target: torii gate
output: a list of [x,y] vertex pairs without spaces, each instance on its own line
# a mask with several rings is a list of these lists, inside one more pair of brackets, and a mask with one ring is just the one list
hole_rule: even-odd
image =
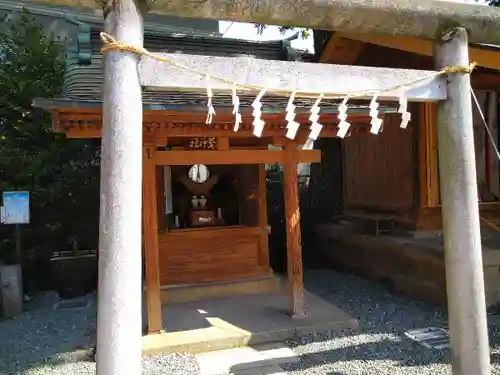
[[[205,90],[203,83],[178,73],[173,80],[168,67],[154,66],[147,58],[139,68],[140,58],[134,53],[119,51],[107,51],[105,59],[103,114],[98,330],[97,374],[140,374],[141,357],[141,208],[143,152],[141,88],[169,87]],[[175,16],[299,26],[348,32],[413,36],[436,40],[436,68],[469,65],[468,42],[500,44],[500,10],[483,6],[427,0],[329,0],[154,0],[30,0],[52,4],[104,8],[105,31],[123,44],[141,47],[143,42],[143,15],[146,11]],[[444,81],[440,78],[427,83],[407,98],[418,101],[439,101],[438,135],[439,145],[439,168],[441,184],[446,260],[446,273],[453,373],[461,375],[485,375],[490,373],[489,353],[481,249],[469,75],[460,72],[448,74],[447,89],[443,93]],[[307,85],[311,92],[343,92],[343,82],[348,81],[361,89],[373,82],[369,78],[387,79],[387,70],[370,68],[368,76],[358,75],[360,67],[316,66],[315,75],[322,75],[321,86]],[[297,84],[297,77],[306,77],[313,64],[294,63],[293,73],[281,70],[279,78]],[[291,278],[293,309],[300,309],[301,282]],[[277,69],[270,69],[271,74],[260,73],[260,83],[273,82]],[[190,63],[211,63],[207,59],[189,56]],[[294,254],[300,256],[300,244],[295,241]],[[408,73],[394,70],[393,78]],[[228,60],[230,70],[239,68]],[[327,79],[330,74],[344,79]],[[174,59],[186,59],[185,55],[176,55]],[[297,203],[290,210],[299,210]]]

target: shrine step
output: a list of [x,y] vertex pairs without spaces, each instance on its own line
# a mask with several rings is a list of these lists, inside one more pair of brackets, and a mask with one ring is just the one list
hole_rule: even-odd
[[162,304],[179,303],[207,299],[219,298],[243,294],[251,294],[275,292],[280,290],[281,282],[278,277],[272,275],[270,276],[226,282],[221,282],[201,284],[166,286],[162,287],[161,292],[161,298]]
[[390,232],[394,230],[395,216],[388,214],[375,213],[353,212],[347,212],[343,214],[343,219],[348,222],[352,223],[354,229],[356,233],[374,236],[379,236],[379,234],[386,232]]

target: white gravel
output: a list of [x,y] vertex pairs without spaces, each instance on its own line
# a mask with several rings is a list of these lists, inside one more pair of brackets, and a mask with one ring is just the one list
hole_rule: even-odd
[[[199,375],[198,366],[194,357],[190,355],[172,354],[158,356],[145,358],[144,357],[142,365],[142,375]],[[24,375],[71,375],[75,374],[82,375],[94,375],[96,371],[94,362],[90,361],[88,355],[84,356],[80,360],[76,359],[75,354],[70,357],[62,360],[52,360],[51,363],[39,363],[21,372]]]
[[[93,330],[96,320],[96,308],[94,295],[87,297],[91,302],[89,307],[80,310],[60,311],[52,309],[58,300],[57,295],[49,293],[35,298],[27,306],[27,311],[22,315],[14,319],[0,321],[0,375],[12,374],[35,375],[95,375],[95,364],[91,359]],[[193,355],[171,354],[144,358],[142,375],[199,375],[198,366]]]
[[[379,284],[350,275],[329,271],[305,271],[305,283],[308,290],[335,304],[360,321],[361,330],[357,332],[348,331],[307,336],[294,341],[286,342],[300,357],[300,362],[281,365],[286,373],[292,375],[333,375],[380,374],[393,375],[406,374],[431,375],[450,374],[449,352],[427,349],[405,338],[402,334],[408,329],[445,325],[446,318],[441,310],[390,291]],[[52,293],[33,300],[28,306],[28,311],[18,318],[0,322],[0,374],[52,375],[75,374],[95,374],[95,365],[90,359],[89,350],[82,350],[90,344],[89,330],[95,323],[95,305],[93,296],[88,297],[92,302],[91,306],[83,310],[57,311],[52,308],[57,299]],[[200,375],[194,356],[177,354],[146,357],[143,361],[143,375]],[[493,374],[500,374],[500,325],[493,324],[489,326],[492,351]],[[492,317],[491,322],[499,323],[500,317]]]
[[[299,363],[286,364],[281,366],[289,375],[311,375],[315,374],[334,375],[378,374],[393,375],[407,374],[412,375],[428,375],[451,374],[450,355],[449,350],[434,350],[428,349],[404,337],[404,331],[413,328],[423,328],[431,326],[442,326],[446,324],[446,317],[443,310],[392,292],[379,284],[351,275],[328,271],[310,271],[305,273],[305,283],[310,291],[335,304],[351,315],[359,319],[361,329],[358,333],[348,331],[304,337],[288,343],[301,359]],[[493,374],[500,374],[500,330],[495,321],[497,317],[491,316],[490,335],[492,350]]]

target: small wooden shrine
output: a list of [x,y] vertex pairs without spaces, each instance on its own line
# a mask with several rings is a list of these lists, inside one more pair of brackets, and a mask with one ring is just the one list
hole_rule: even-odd
[[[222,284],[226,286],[217,296],[223,295],[229,284],[244,284],[236,289],[240,293],[278,290],[279,282],[270,266],[269,257],[266,188],[266,164],[283,164],[287,231],[288,273],[293,285],[291,314],[303,313],[301,246],[298,194],[297,167],[299,163],[319,163],[322,153],[318,150],[302,150],[301,146],[307,141],[310,125],[308,109],[312,101],[303,101],[295,119],[301,126],[294,140],[286,138],[285,99],[264,101],[262,118],[266,125],[261,137],[254,137],[250,107],[252,98],[242,96],[242,122],[236,132],[230,98],[217,98],[217,112],[211,124],[206,124],[206,98],[198,94],[178,92],[153,92],[145,90],[143,96],[143,257],[145,272],[144,285],[147,297],[148,317],[148,332],[162,331],[161,304],[203,297],[203,289],[189,294],[183,287],[212,286],[211,290]],[[91,33],[93,53],[89,64],[83,64],[70,56],[63,98],[37,99],[34,104],[52,112],[54,131],[66,133],[67,138],[100,138],[102,122],[101,100],[102,60],[97,30]],[[278,60],[292,57],[285,42],[249,42],[211,37],[202,38],[166,36],[161,40],[146,33],[145,45],[163,51],[175,50],[225,56],[234,47],[240,57],[244,53],[257,57]],[[322,108],[321,122],[324,126],[321,137],[336,137],[338,121],[336,105],[326,102]],[[369,118],[367,108],[352,106],[349,118],[352,133],[369,131]],[[271,149],[270,145],[281,147]]]
[[[283,115],[264,115],[266,129],[260,139],[252,135],[251,116],[245,116],[238,132],[233,132],[232,113],[216,115],[212,126],[205,125],[205,112],[149,111],[144,113],[143,216],[143,231],[145,272],[145,283],[148,305],[148,328],[151,333],[162,329],[159,304],[168,302],[170,287],[214,284],[223,282],[236,283],[248,280],[265,280],[273,276],[269,260],[266,188],[266,165],[280,163],[284,169],[284,192],[287,217],[287,252],[293,265],[298,289],[302,289],[297,167],[299,163],[317,163],[321,161],[320,150],[299,150],[299,145],[305,142],[308,132],[306,126],[294,142],[283,137],[285,123]],[[100,137],[101,110],[89,110],[60,108],[54,111],[54,130],[66,133],[68,138],[91,138]],[[335,115],[323,115],[323,137],[336,137],[338,120]],[[353,115],[351,120],[358,131],[367,131],[367,115]],[[268,281],[265,291],[278,290],[278,279]],[[297,122],[308,124],[307,115],[298,115]],[[281,150],[269,149],[269,145],[283,146]]]

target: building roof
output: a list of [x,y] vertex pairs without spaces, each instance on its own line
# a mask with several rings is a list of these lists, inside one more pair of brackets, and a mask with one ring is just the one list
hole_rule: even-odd
[[[101,105],[103,74],[102,64],[103,58],[100,53],[101,42],[99,36],[100,28],[92,26],[88,30],[88,38],[81,36],[73,43],[68,45],[67,64],[63,91],[60,98],[54,99],[38,99],[34,101],[35,105],[47,109],[60,108],[96,107]],[[290,41],[286,40],[265,42],[240,40],[208,35],[188,35],[177,33],[160,34],[157,30],[151,31],[146,30],[144,38],[144,47],[151,51],[218,56],[245,56],[268,60],[293,60],[300,59],[301,55],[290,46]],[[206,110],[206,96],[198,93],[174,92],[148,92],[146,89],[143,93],[143,101],[146,107],[155,110],[173,109],[177,110],[185,108]],[[230,96],[221,96],[217,104],[224,107],[232,106]],[[242,105],[250,105],[254,99],[249,97],[241,97]]]
[[[3,20],[15,18],[25,9],[39,22],[50,31],[65,30],[75,24],[70,21],[82,22],[90,27],[103,28],[103,18],[102,11],[98,9],[75,8],[61,5],[39,4],[34,3],[24,0],[0,0],[0,24]],[[151,33],[157,33],[161,34],[176,33],[187,35],[204,35],[219,36],[219,31],[218,20],[203,20],[187,19],[176,17],[148,14],[145,18],[145,31]],[[71,36],[63,32],[60,36],[64,39],[64,37]]]
[[[0,0],[0,27],[2,21],[13,20],[21,15],[23,9],[27,9],[37,22],[41,23],[50,35],[64,40],[66,45],[67,67],[63,90],[60,98],[36,99],[33,105],[48,109],[57,108],[101,107],[102,93],[102,57],[99,52],[101,45],[99,34],[103,27],[102,12],[61,6],[40,5],[24,1]],[[218,22],[210,20],[193,20],[150,14],[146,18],[145,27],[144,46],[149,50],[157,52],[168,52],[222,56],[248,56],[261,59],[280,60],[311,59],[312,56],[302,54],[291,48],[290,40],[263,42],[222,38],[218,30]],[[199,94],[175,92],[149,92],[145,91],[142,98],[147,109],[206,109],[206,97]],[[221,97],[218,106],[231,106],[231,97]],[[242,98],[242,104],[251,104],[253,98]]]
[[[100,108],[102,104],[103,59],[100,53],[101,44],[99,34],[102,29],[102,16],[91,12],[77,11],[71,8],[61,8],[35,5],[29,4],[29,13],[46,18],[46,24],[49,24],[55,34],[59,34],[62,28],[69,28],[66,34],[67,66],[63,90],[59,98],[38,98],[33,101],[34,106],[50,110],[65,108]],[[200,29],[195,28],[196,24],[191,24],[191,28],[170,25],[166,27],[153,23],[145,23],[144,47],[150,51],[220,56],[244,56],[267,60],[293,60],[312,61],[315,55],[304,54],[292,48],[290,40],[268,41],[263,42],[224,38],[218,33],[209,32],[208,27]],[[143,101],[145,109],[154,110],[173,110],[206,111],[206,96],[202,94],[174,91],[153,91],[143,90]],[[287,102],[287,98],[265,97],[263,101],[263,112],[283,112]],[[0,11],[18,12],[22,10],[22,2],[15,3],[4,0],[0,0]],[[217,95],[213,100],[218,108],[232,108],[232,100],[230,96]],[[306,111],[312,104],[313,100],[297,99],[295,103],[298,108],[297,112]],[[324,112],[336,112],[338,103],[324,99],[322,107]],[[240,97],[242,107],[249,108],[255,97],[242,95]],[[366,106],[352,104],[349,112],[366,112]],[[152,15],[153,20],[162,16]],[[391,106],[386,110],[393,111]],[[386,111],[385,106],[380,111]]]
[[[286,40],[259,42],[209,36],[191,36],[175,34],[165,35],[159,35],[155,33],[145,33],[144,44],[148,50],[156,52],[179,53],[194,55],[225,56],[243,56],[266,60],[307,60],[311,57],[301,55],[290,46],[290,41]],[[90,52],[87,59],[77,44],[69,48],[63,91],[60,98],[42,99],[34,99],[34,105],[47,110],[89,108],[101,108],[103,89],[103,58],[99,51],[101,46],[98,28],[91,28],[88,46]],[[143,94],[143,103],[146,110],[206,111],[207,96],[202,93],[175,91],[156,91],[144,89]],[[288,98],[264,96],[263,101],[263,112],[272,113],[283,112],[288,102]],[[220,110],[232,110],[232,96],[217,94],[214,98],[214,105]],[[303,99],[297,98],[294,103],[297,107],[297,113],[306,112],[313,103],[314,99]],[[322,113],[336,113],[338,105],[336,100],[323,100],[322,105]],[[243,112],[249,109],[256,95],[240,94],[240,99]],[[363,103],[351,103],[349,113],[364,113],[368,111]],[[380,112],[392,112],[395,108],[382,106]]]

